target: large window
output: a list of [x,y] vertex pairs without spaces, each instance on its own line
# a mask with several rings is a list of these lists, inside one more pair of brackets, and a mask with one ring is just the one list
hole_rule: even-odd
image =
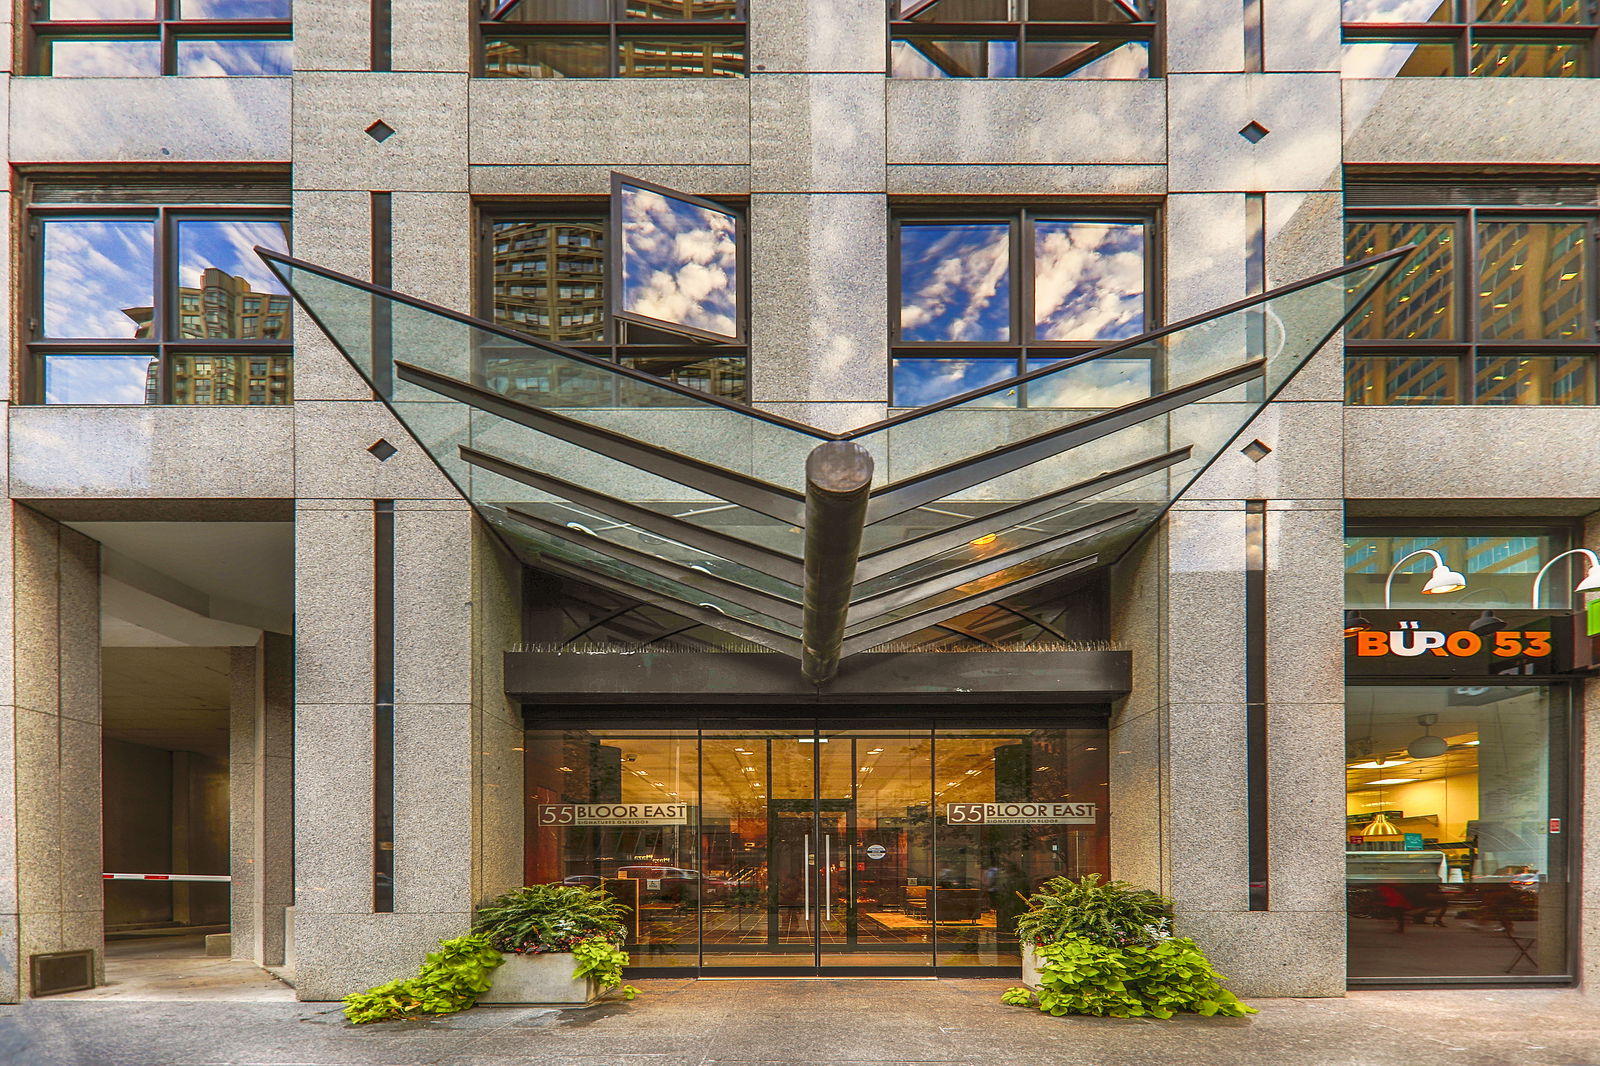
[[1595,0],[1343,0],[1344,36],[1343,76],[1349,78],[1472,76],[1509,77],[1587,77],[1595,75],[1596,24],[1600,9]]
[[23,399],[50,404],[280,405],[292,402],[291,301],[286,291],[252,249],[257,246],[287,253],[290,227],[286,211],[190,207],[86,208],[35,206],[30,218],[35,279]]
[[482,0],[482,74],[489,77],[584,78],[634,77],[711,78],[743,77],[745,70],[746,15],[742,0]]
[[999,78],[1142,79],[1152,76],[1152,53],[1156,30],[1155,0],[891,0],[891,75],[900,78]]
[[[1512,608],[1568,610],[1573,606],[1573,589],[1585,574],[1573,555],[1557,561],[1571,546],[1571,528],[1522,522],[1491,524],[1479,520],[1468,524],[1414,523],[1403,522],[1351,526],[1346,537],[1345,594],[1347,608],[1489,609]],[[1465,587],[1441,594],[1427,589],[1428,579],[1438,563],[1429,552],[1436,552],[1445,566],[1464,577]],[[1533,602],[1534,580],[1547,563],[1554,563],[1540,582],[1538,602]]]
[[[898,283],[892,286],[892,405],[900,407],[922,406],[1146,332],[1152,326],[1151,217],[1130,212],[1099,212],[1068,208],[981,213],[903,212],[894,220],[892,261],[896,264]],[[1075,376],[1070,390],[1047,383],[996,395],[992,402],[1001,406],[1097,408],[1117,406],[1152,394],[1161,367],[1149,355],[1134,351],[1095,362],[1094,378]]]
[[291,0],[40,0],[29,8],[37,12],[31,24],[33,73],[58,77],[125,77],[169,75],[209,77],[234,76],[286,76],[292,72]]
[[1592,210],[1529,210],[1503,206],[1444,210],[1351,211],[1346,226],[1346,257],[1352,261],[1409,243],[1419,250],[1369,299],[1347,330],[1346,402],[1361,405],[1488,404],[1594,404],[1596,368],[1594,234],[1596,216]]
[[[727,399],[744,400],[747,394],[744,278],[741,271],[743,214],[740,208],[619,180],[611,202],[529,206],[504,205],[485,209],[484,314],[500,325],[575,348]],[[492,387],[511,395],[574,406],[611,406],[620,400],[608,391],[616,384],[576,369],[564,378],[560,364],[513,355],[500,359],[486,351],[484,372]]]

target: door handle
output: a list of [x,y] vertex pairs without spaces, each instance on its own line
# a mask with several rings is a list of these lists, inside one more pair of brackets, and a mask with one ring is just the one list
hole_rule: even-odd
[[831,836],[825,834],[822,838],[824,846],[824,877],[823,896],[824,916],[825,920],[831,920]]
[[808,923],[810,916],[810,880],[812,872],[810,836],[808,832],[804,838],[803,881],[803,917]]

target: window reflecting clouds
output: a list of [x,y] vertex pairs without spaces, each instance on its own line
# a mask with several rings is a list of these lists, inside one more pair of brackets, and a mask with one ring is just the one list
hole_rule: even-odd
[[[1026,406],[1033,408],[1111,409],[1151,397],[1153,385],[1153,362],[1149,359],[1105,357],[1081,364],[1026,384]],[[1028,360],[1026,369],[1031,372],[1061,361],[1033,358]]]
[[[1014,358],[897,358],[893,367],[893,407],[919,407],[1002,381],[1017,374],[1017,364]],[[1018,390],[1006,390],[973,406],[1013,407],[1017,405]]]
[[1345,23],[1386,23],[1390,24],[1440,22],[1446,23],[1454,21],[1454,0],[1344,0],[1342,17]]
[[223,20],[272,20],[287,19],[291,17],[291,0],[179,0],[179,17],[184,19]]
[[252,250],[257,246],[283,253],[288,251],[287,224],[273,221],[182,221],[178,226],[180,336],[250,339],[289,337],[292,312],[287,290]]
[[1069,221],[1037,221],[1034,227],[1035,239],[1034,312],[1035,336],[1042,340],[1116,340],[1144,333],[1145,237],[1143,224]]
[[65,39],[41,40],[41,57],[44,67],[41,73],[57,77],[128,77],[155,76],[161,73],[161,43],[153,40]]
[[115,221],[65,220],[45,222],[41,225],[44,275],[43,334],[55,338],[132,338],[138,332],[138,311],[148,315],[154,292],[154,224],[148,221]]
[[45,10],[47,21],[126,21],[151,20],[158,17],[159,0],[49,0]]
[[900,227],[901,279],[900,338],[908,342],[979,342],[1011,340],[1011,225],[1007,223],[907,223]]
[[269,40],[234,38],[220,38],[211,40],[181,39],[177,41],[176,73],[180,75],[212,77],[235,76],[287,76],[292,70],[292,43],[286,40]]
[[61,354],[47,356],[42,360],[44,400],[46,404],[117,405],[140,405],[156,401],[157,389],[158,361],[149,355],[83,355]]
[[1345,46],[1342,71],[1346,78],[1426,77],[1467,75],[1481,77],[1590,77],[1599,0],[1344,0]]
[[625,184],[620,186],[616,199],[621,213],[621,290],[618,312],[731,339],[739,336],[737,216],[648,189]]

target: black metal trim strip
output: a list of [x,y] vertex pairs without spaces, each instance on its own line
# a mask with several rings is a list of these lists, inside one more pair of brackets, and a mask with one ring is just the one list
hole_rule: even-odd
[[1266,360],[1257,360],[1149,398],[997,448],[982,455],[961,460],[876,489],[868,505],[868,525],[994,479],[1073,448],[1149,420],[1210,395],[1215,395],[1264,375]]
[[677,454],[624,435],[514,400],[503,395],[397,360],[395,373],[402,380],[496,416],[705,493],[795,525],[804,525],[804,498],[801,494],[689,457]]
[[971,581],[998,575],[1011,566],[1046,555],[1053,550],[1094,537],[1131,522],[1141,514],[1142,508],[1133,507],[1086,525],[1064,531],[1054,536],[971,562],[963,566],[854,600],[850,607],[850,625],[857,626],[883,613],[956,588]]
[[1266,627],[1266,500],[1247,500],[1245,506],[1244,628],[1245,657],[1244,674],[1246,731],[1246,786],[1248,858],[1248,909],[1254,912],[1270,910],[1268,720],[1266,677],[1267,636]]
[[[750,622],[664,596],[657,600],[643,601],[675,613],[706,626],[740,637],[796,659],[800,658],[800,642],[795,638],[766,629]],[[581,583],[587,583],[625,597],[636,598],[653,593],[622,581],[558,560],[543,556],[528,559],[525,551],[518,551],[518,555],[531,565]]]
[[1094,567],[1101,558],[1097,555],[1090,556],[1050,568],[1031,577],[959,600],[949,602],[846,638],[841,646],[841,657],[852,655],[991,603],[1008,595],[1016,594],[1053,580]]
[[[370,299],[372,342],[372,379],[375,391],[386,397],[393,395],[393,303],[373,295]],[[382,285],[392,285],[393,265],[393,205],[391,192],[375,191],[370,194],[373,281]]]
[[623,563],[690,587],[703,586],[709,593],[797,627],[801,626],[801,611],[798,603],[683,564],[598,538],[575,539],[570,530],[546,519],[511,506],[500,506],[499,510],[508,517],[563,542],[571,543],[582,549],[605,555]]
[[458,452],[465,462],[495,474],[604,513],[613,518],[687,544],[799,587],[803,580],[803,568],[799,559],[670,515],[645,508],[547,474],[531,470],[497,456],[461,445]]
[[395,911],[394,791],[395,645],[395,585],[396,557],[395,500],[373,500],[373,674],[374,679],[373,780],[373,837],[374,843],[373,912],[388,913]]
[[913,561],[929,557],[1002,527],[1014,527],[1034,519],[1048,512],[1080,501],[1089,495],[1108,490],[1179,464],[1191,457],[1194,447],[1190,445],[1168,452],[1163,455],[1101,474],[1053,493],[985,514],[955,526],[933,532],[862,557],[857,573],[858,582],[881,576]]

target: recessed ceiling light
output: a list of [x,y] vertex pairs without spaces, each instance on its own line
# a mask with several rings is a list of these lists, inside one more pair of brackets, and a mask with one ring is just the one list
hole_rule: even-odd
[[1394,785],[1404,783],[1410,783],[1419,780],[1414,778],[1386,778],[1368,782],[1369,785]]
[[1401,758],[1382,760],[1373,760],[1365,762],[1348,764],[1349,769],[1378,769],[1388,767],[1394,767],[1407,764],[1413,760]]

